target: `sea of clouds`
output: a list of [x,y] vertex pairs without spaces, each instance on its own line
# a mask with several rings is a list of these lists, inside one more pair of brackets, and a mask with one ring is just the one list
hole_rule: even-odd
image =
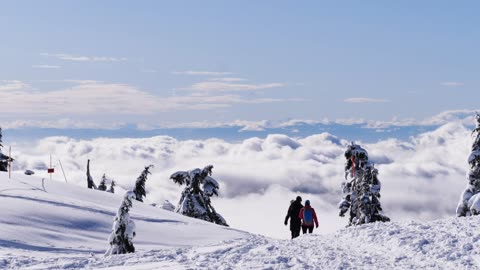
[[[62,162],[68,182],[86,187],[86,169],[87,159],[91,159],[91,173],[97,185],[104,173],[118,183],[117,193],[131,189],[144,166],[151,164],[156,165],[147,183],[147,203],[161,203],[166,199],[176,204],[183,188],[170,181],[169,176],[176,171],[197,168],[210,164],[214,165],[213,176],[221,184],[220,197],[213,199],[213,204],[232,227],[279,238],[289,238],[288,228],[283,223],[290,201],[298,195],[310,200],[319,217],[320,227],[316,232],[325,233],[334,231],[346,225],[347,219],[338,217],[337,204],[341,198],[340,185],[344,177],[344,152],[349,142],[328,133],[323,133],[302,138],[295,138],[279,134],[271,134],[264,138],[253,137],[239,142],[229,142],[219,139],[195,140],[179,140],[166,136],[137,139],[123,138],[119,139],[103,138],[84,140],[61,137],[48,137],[32,143],[14,144],[14,170],[21,172],[27,169],[34,170],[38,176],[48,177],[46,173],[51,153],[56,171],[53,181],[65,181],[58,160]],[[428,220],[455,215],[455,208],[459,197],[467,182],[465,177],[468,166],[466,160],[470,152],[472,131],[459,121],[444,125],[433,131],[421,134],[407,140],[387,139],[374,143],[362,144],[379,170],[382,183],[381,200],[385,214],[393,220]]]

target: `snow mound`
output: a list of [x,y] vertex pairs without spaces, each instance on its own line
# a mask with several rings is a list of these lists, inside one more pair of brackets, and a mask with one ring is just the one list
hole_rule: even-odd
[[462,269],[480,268],[480,216],[437,220],[432,222],[376,223],[343,229],[331,235],[303,235],[294,240],[279,240],[251,234],[189,218],[149,205],[135,202],[130,213],[137,226],[137,235],[134,241],[137,253],[105,257],[103,255],[108,246],[107,241],[114,216],[122,200],[122,195],[92,190],[54,181],[18,174],[10,181],[5,173],[0,173],[0,269],[223,269]]

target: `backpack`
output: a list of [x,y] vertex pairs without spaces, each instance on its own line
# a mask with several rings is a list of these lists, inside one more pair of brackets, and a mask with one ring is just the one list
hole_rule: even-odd
[[313,220],[313,209],[311,208],[306,208],[304,209],[303,218],[303,224],[307,226],[312,226],[314,225]]

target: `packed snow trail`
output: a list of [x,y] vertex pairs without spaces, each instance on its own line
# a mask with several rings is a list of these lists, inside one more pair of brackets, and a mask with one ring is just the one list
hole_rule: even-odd
[[0,174],[0,269],[215,269],[453,269],[480,269],[480,217],[450,218],[431,222],[377,223],[347,228],[330,235],[303,235],[293,240],[279,240],[251,234],[189,218],[141,203],[134,203],[131,213],[137,224],[137,236],[134,240],[137,253],[104,257],[103,254],[108,246],[107,239],[115,213],[123,196],[55,182],[46,182],[43,189],[41,179],[15,174],[15,180],[8,180],[4,174]]
[[97,269],[105,268],[118,269],[157,269],[167,267],[174,269],[393,269],[480,269],[480,256],[478,252],[480,246],[479,217],[457,219],[453,218],[426,223],[409,222],[404,224],[390,223],[378,223],[345,229],[333,235],[303,235],[294,240],[277,240],[255,235],[250,235],[242,239],[224,241],[211,245],[184,247],[172,247],[139,252],[132,254],[107,257],[99,256],[88,256],[76,257],[62,256],[46,259],[36,259],[26,255],[4,261],[3,267],[29,269],[74,269],[78,268]]

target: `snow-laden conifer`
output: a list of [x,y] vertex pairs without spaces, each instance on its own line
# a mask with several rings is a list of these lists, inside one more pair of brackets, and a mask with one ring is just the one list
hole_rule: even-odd
[[8,171],[8,165],[9,161],[14,161],[8,156],[3,154],[1,150],[3,146],[2,135],[2,130],[0,126],[0,171]]
[[114,193],[115,193],[115,187],[116,185],[114,180],[112,180],[110,186],[110,187],[107,192]]
[[101,181],[98,187],[98,190],[105,191],[107,190],[107,186],[106,183],[108,179],[104,173],[101,180]]
[[88,160],[87,163],[87,174],[86,172],[87,178],[87,184],[89,189],[97,189],[97,187],[90,173],[90,160]]
[[0,171],[7,171],[8,169],[8,157],[4,155],[1,151],[2,146],[3,148],[2,139],[2,130],[0,126]]
[[141,174],[137,179],[135,185],[135,187],[133,191],[134,192],[136,196],[136,200],[143,202],[143,197],[147,196],[146,195],[145,185],[148,175],[151,174],[150,169],[153,168],[153,165],[148,165],[150,166],[145,167]]
[[220,214],[216,212],[214,208],[211,204],[211,197],[214,195],[218,196],[219,183],[211,177],[213,166],[209,165],[202,169],[197,168],[188,172],[184,171],[180,171],[172,174],[170,178],[176,183],[180,185],[185,185],[185,189],[183,191],[179,202],[175,210],[175,212],[191,217],[204,220],[224,226],[228,226],[224,218]]
[[340,216],[344,216],[349,211],[350,216],[349,221],[349,225],[356,225],[380,221],[390,221],[390,219],[382,214],[382,208],[379,200],[380,196],[381,183],[378,178],[378,171],[373,164],[368,161],[368,155],[367,151],[358,145],[351,143],[345,152],[346,163],[345,168],[345,182],[342,183],[342,190],[344,194],[343,198],[339,204],[340,212]]
[[108,239],[110,247],[105,254],[107,256],[111,255],[120,254],[133,253],[135,250],[133,243],[133,239],[136,234],[135,229],[135,225],[134,221],[130,217],[129,212],[133,204],[133,200],[135,200],[135,195],[132,191],[128,191],[125,195],[122,203],[118,211],[113,224],[112,231]]
[[457,216],[465,216],[476,215],[480,214],[480,114],[477,113],[476,116],[477,125],[472,133],[473,141],[470,154],[468,158],[469,170],[467,177],[468,182],[466,188],[461,195],[460,200],[457,206],[456,212]]

